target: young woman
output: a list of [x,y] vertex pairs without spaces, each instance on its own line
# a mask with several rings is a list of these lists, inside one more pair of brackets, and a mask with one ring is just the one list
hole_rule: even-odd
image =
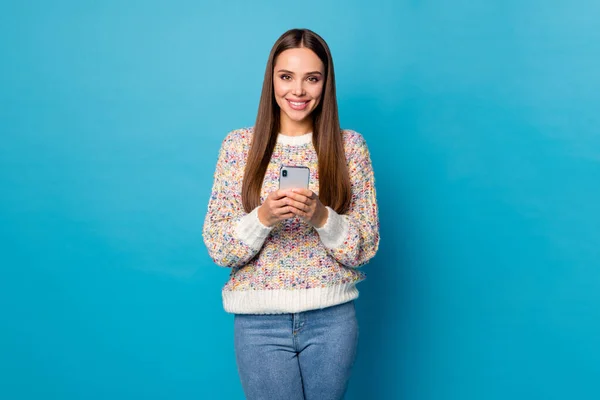
[[[379,243],[379,222],[373,171],[369,153],[365,140],[359,133],[339,127],[333,63],[328,46],[320,36],[307,29],[293,29],[283,34],[273,46],[267,64],[255,127],[231,131],[223,141],[217,164],[202,237],[215,264],[231,268],[230,278],[222,290],[224,309],[233,314],[236,360],[243,389],[248,399],[322,400],[340,399],[344,396],[356,353],[358,329],[353,300],[359,296],[355,285],[365,279],[365,274],[357,268],[367,263],[376,253]],[[309,168],[309,188],[279,189],[280,170],[287,166],[300,166]]]

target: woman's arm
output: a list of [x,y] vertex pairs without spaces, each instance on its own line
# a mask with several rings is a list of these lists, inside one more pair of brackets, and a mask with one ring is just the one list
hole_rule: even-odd
[[350,141],[352,148],[348,157],[348,167],[352,188],[352,198],[349,211],[345,214],[339,214],[328,206],[328,217],[324,226],[316,229],[329,254],[345,266],[355,268],[366,264],[377,252],[380,238],[379,231],[379,221],[373,168],[366,142],[362,136],[355,132],[348,132],[351,136]]
[[243,176],[243,139],[239,131],[233,131],[224,140],[221,147],[214,176],[214,180],[203,229],[203,238],[209,254],[215,263],[224,267],[235,267],[244,265],[250,261],[260,250],[271,230],[260,222],[257,215],[258,207],[249,213],[245,213],[241,200],[241,180]]

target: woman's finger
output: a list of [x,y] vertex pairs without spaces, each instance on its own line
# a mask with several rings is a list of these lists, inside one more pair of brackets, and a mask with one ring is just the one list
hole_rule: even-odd
[[279,212],[279,216],[290,214],[295,214],[295,208],[291,206],[288,206],[281,208]]
[[280,209],[287,206],[288,205],[286,196],[278,200],[272,202],[272,207],[275,209]]
[[289,198],[287,200],[286,198],[286,203],[291,206],[299,210],[303,211],[307,211],[309,208],[310,207],[306,204],[302,202],[293,200],[294,199]]
[[279,218],[282,219],[286,219],[294,217],[297,214],[295,214],[291,212],[289,213],[280,215]]
[[287,194],[288,198],[289,198],[293,199],[299,202],[305,203],[305,204],[309,202],[310,200],[310,198],[302,194],[295,193],[291,191]]
[[309,198],[313,198],[314,192],[310,191],[312,190],[301,188],[297,189],[293,189],[292,192],[295,193],[302,195]]
[[310,207],[307,208],[303,210],[303,209],[294,208],[294,213],[297,215],[305,217],[312,217],[313,213],[314,213],[314,209]]
[[284,190],[277,190],[272,192],[267,196],[270,197],[272,201],[273,200],[275,201],[283,198],[286,197],[286,191]]

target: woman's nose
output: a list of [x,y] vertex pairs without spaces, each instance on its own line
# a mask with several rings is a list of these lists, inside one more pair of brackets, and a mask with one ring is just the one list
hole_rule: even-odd
[[294,85],[293,90],[293,94],[296,96],[300,96],[304,95],[304,89],[303,82],[301,81],[299,81]]

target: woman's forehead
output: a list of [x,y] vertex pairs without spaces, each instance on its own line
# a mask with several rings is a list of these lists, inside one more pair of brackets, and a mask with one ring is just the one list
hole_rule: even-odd
[[290,49],[284,51],[278,55],[275,65],[275,71],[281,69],[285,69],[291,72],[302,73],[316,71],[323,72],[323,64],[318,56],[311,50],[307,48],[296,48]]

